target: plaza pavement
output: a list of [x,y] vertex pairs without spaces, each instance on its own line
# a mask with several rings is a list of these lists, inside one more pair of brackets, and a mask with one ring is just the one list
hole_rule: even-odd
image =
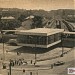
[[[30,62],[31,58],[34,62],[34,54],[23,53],[19,56],[17,56],[15,52],[7,52],[9,53],[6,52],[5,56],[6,54],[6,60],[7,62],[10,58],[14,59],[17,58],[15,59],[23,58],[23,56],[25,60],[28,61],[29,65],[28,63],[28,66],[23,66],[17,67],[19,66],[12,67],[12,75],[25,75],[28,74],[29,75],[30,71],[31,73],[32,71],[33,75],[67,75],[67,68],[70,67],[74,67],[75,66],[74,62],[75,58],[74,59],[75,48],[70,49],[72,48],[64,48],[64,53],[65,51],[64,57],[60,57],[61,52],[62,48],[56,48],[56,49],[49,51],[45,53],[39,54],[37,54],[37,61],[36,65],[39,65],[39,67],[36,67],[32,64],[31,66]],[[51,63],[52,65],[55,61],[56,63],[58,61],[63,61],[66,63],[64,65],[53,67],[53,69],[51,69]],[[1,66],[2,66],[0,62],[0,73],[2,73],[4,75],[8,75],[8,70],[5,69],[4,71]],[[9,50],[14,49],[19,47],[5,46],[5,50]],[[0,44],[0,57],[2,57],[2,44]],[[23,74],[22,70],[24,69],[27,71],[25,72],[27,73]],[[53,58],[56,57],[58,58]]]

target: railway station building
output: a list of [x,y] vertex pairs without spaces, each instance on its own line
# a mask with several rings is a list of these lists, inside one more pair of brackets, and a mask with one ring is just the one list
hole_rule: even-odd
[[64,29],[57,29],[43,28],[35,28],[37,29],[25,30],[16,31],[18,32],[16,34],[19,36],[17,37],[18,45],[33,47],[46,48],[48,48],[61,42],[61,35],[64,31]]
[[63,32],[62,38],[63,46],[70,47],[75,47],[75,32],[70,32],[64,31],[66,32]]

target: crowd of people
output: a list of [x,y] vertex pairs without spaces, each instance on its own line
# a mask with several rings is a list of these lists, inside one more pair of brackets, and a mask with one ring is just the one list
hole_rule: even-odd
[[23,59],[19,59],[15,60],[10,60],[11,66],[15,66],[15,65],[19,66],[25,64],[27,65],[28,64],[27,61],[26,61]]

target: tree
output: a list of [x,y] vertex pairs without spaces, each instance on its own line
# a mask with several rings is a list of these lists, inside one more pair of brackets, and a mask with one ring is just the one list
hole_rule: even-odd
[[4,25],[1,20],[0,22],[0,31],[3,29]]
[[13,21],[9,21],[7,24],[8,29],[13,29],[17,28],[21,26],[21,22],[17,20],[11,20]]
[[22,12],[20,16],[19,15],[18,20],[20,20],[22,22],[26,20],[26,18],[30,16],[30,15],[34,15],[33,14],[31,10],[27,10],[23,12]]
[[21,14],[19,18],[17,19],[22,22],[25,20],[26,16],[22,14]]
[[4,31],[5,30],[15,30],[13,29],[17,28],[21,26],[21,22],[17,20],[9,20],[11,21],[4,22],[2,23]]
[[40,16],[34,16],[33,21],[32,28],[41,28],[42,26],[42,19],[44,19]]
[[2,15],[0,15],[0,20],[1,22]]

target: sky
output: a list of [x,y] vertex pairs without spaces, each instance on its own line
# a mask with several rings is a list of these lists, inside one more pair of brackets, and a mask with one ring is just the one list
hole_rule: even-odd
[[49,11],[50,10],[63,9],[74,9],[75,4],[74,6],[75,2],[75,0],[0,0],[0,8],[14,8],[27,9],[43,9]]

